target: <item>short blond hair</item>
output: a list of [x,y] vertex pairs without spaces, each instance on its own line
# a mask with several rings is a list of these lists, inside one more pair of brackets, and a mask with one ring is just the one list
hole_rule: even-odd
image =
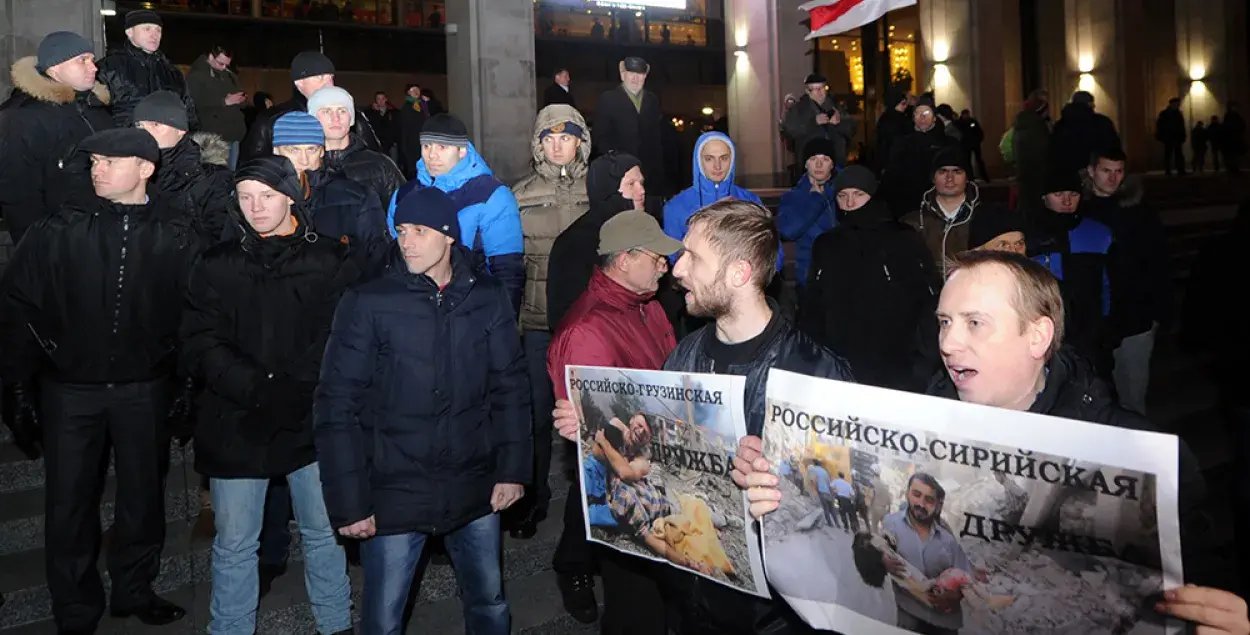
[[998,251],[965,251],[948,259],[946,263],[946,280],[959,270],[971,270],[993,265],[998,265],[1010,273],[1016,284],[1016,292],[1010,303],[1020,316],[1021,328],[1041,317],[1049,318],[1054,323],[1054,335],[1047,353],[1048,360],[1061,348],[1064,334],[1065,311],[1058,281],[1046,267],[1028,258],[1015,253]]
[[722,255],[726,264],[743,259],[751,264],[752,280],[761,291],[771,283],[776,270],[776,263],[781,244],[779,233],[771,213],[765,208],[755,203],[730,197],[717,201],[695,212],[687,221],[688,230],[701,226],[708,240]]

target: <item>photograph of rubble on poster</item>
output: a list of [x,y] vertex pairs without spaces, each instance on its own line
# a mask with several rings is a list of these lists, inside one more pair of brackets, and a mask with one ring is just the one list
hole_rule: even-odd
[[735,376],[570,366],[566,376],[568,393],[582,419],[579,464],[588,539],[623,552],[670,564],[743,591],[766,597],[768,593],[755,525],[749,521],[745,499],[730,477],[733,453],[746,430],[743,404],[745,379]]
[[1150,609],[1156,596],[1181,579],[1176,501],[1176,438],[1152,433],[1124,440],[1115,452],[1097,448],[1109,428],[772,371],[764,424],[764,453],[781,480],[782,506],[763,520],[765,566],[772,586],[813,626],[843,632],[1002,634],[1165,634],[1168,624]]

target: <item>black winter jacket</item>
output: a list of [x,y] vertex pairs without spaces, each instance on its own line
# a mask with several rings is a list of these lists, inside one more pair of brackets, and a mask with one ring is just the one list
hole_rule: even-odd
[[58,210],[68,190],[78,190],[85,196],[93,192],[88,173],[66,174],[59,169],[58,163],[69,155],[76,144],[93,133],[113,127],[113,121],[106,106],[110,100],[108,89],[99,82],[90,92],[77,92],[40,74],[36,69],[36,57],[21,58],[12,67],[13,94],[0,106],[0,212],[16,245],[29,227]]
[[390,157],[380,152],[368,148],[363,140],[355,135],[351,135],[348,147],[342,150],[328,151],[325,158],[326,171],[331,175],[341,175],[366,187],[376,194],[380,207],[386,210],[392,196],[406,181],[398,167]]
[[25,381],[40,373],[66,383],[122,383],[146,381],[169,376],[175,371],[181,303],[190,266],[199,252],[199,244],[189,218],[176,207],[157,197],[142,205],[123,205],[95,197],[79,202],[67,202],[60,211],[32,227],[0,277],[0,376],[7,382]]
[[654,93],[644,89],[641,95],[642,104],[641,111],[635,107],[622,84],[601,94],[596,107],[596,114],[592,131],[594,154],[598,156],[613,150],[636,157],[649,184],[652,195],[664,195],[663,185],[667,178],[662,139],[662,123],[663,117],[658,98]]
[[186,136],[175,146],[161,151],[161,160],[155,180],[157,189],[192,217],[193,225],[206,246],[222,240],[224,229],[230,216],[229,210],[234,201],[235,189],[232,172],[228,167],[229,147],[221,137],[210,133],[202,132]]
[[903,390],[918,390],[912,371],[916,351],[914,338],[922,320],[933,320],[932,314],[925,315],[940,286],[940,278],[928,249],[918,233],[909,226],[893,219],[890,210],[884,203],[874,199],[862,208],[846,214],[839,225],[818,237],[813,247],[806,298],[800,309],[799,326],[818,343],[844,357],[861,383]]
[[348,291],[337,308],[315,397],[315,434],[326,506],[333,526],[341,528],[374,515],[379,536],[411,532],[443,534],[491,513],[490,493],[497,483],[528,484],[531,480],[530,392],[511,299],[502,282],[474,271],[469,250],[459,245],[452,247],[453,277],[441,291],[429,277],[410,273],[398,249],[392,249],[390,265],[384,276]]
[[329,175],[324,167],[320,170],[306,173],[311,191],[308,207],[314,231],[323,237],[342,242],[346,239],[352,246],[352,256],[366,277],[371,277],[379,273],[385,265],[387,250],[391,242],[386,226],[385,213],[373,193],[365,186],[339,175]]
[[117,127],[127,127],[133,125],[133,111],[138,102],[151,93],[163,90],[171,91],[181,97],[186,108],[190,131],[198,131],[200,126],[195,106],[187,90],[185,78],[180,70],[160,51],[148,53],[125,40],[122,48],[111,53],[99,62],[97,77],[107,85],[112,96],[112,114]]
[[[1120,407],[1107,384],[1097,377],[1092,366],[1065,347],[1047,364],[1048,374],[1045,387],[1028,411],[1035,413],[1133,430],[1158,432],[1157,428],[1144,418]],[[1228,589],[1235,576],[1226,564],[1227,556],[1215,548],[1219,543],[1214,539],[1215,527],[1208,507],[1206,486],[1198,461],[1182,439],[1179,443],[1179,514],[1181,545],[1185,583]],[[947,372],[943,371],[935,376],[927,393],[932,396],[959,399]]]
[[[180,330],[182,367],[187,375],[204,380],[205,389],[200,397],[196,433],[196,472],[219,478],[262,478],[285,475],[316,461],[311,416],[312,392],[319,376],[322,357],[338,299],[360,272],[347,257],[348,246],[329,240],[320,240],[298,206],[295,215],[300,224],[293,235],[263,238],[245,224],[236,204],[232,206],[231,220],[243,226],[244,238],[219,244],[207,250],[192,268]],[[295,390],[307,398],[305,408],[276,410],[265,407],[282,399],[272,391]]]
[[1060,118],[1053,127],[1050,145],[1051,165],[1058,169],[1071,173],[1082,172],[1089,164],[1093,152],[1121,147],[1121,141],[1112,121],[1106,116],[1096,112],[1089,105],[1069,103],[1062,109]]
[[1088,192],[1081,199],[1080,214],[1103,223],[1111,228],[1113,240],[1109,253],[1108,274],[1110,285],[1110,321],[1113,337],[1122,338],[1150,331],[1155,321],[1166,326],[1170,324],[1174,308],[1173,290],[1165,230],[1156,211],[1142,201],[1144,190],[1140,179],[1132,177],[1125,179],[1119,191],[1112,197],[1098,197]]
[[[258,156],[273,155],[273,125],[282,115],[295,111],[307,112],[307,99],[292,84],[292,97],[287,101],[276,105],[257,116],[240,147],[238,164]],[[379,141],[366,116],[357,116],[351,131],[351,137],[363,139],[367,147],[372,150],[380,150]]]
[[907,135],[897,139],[892,143],[890,160],[882,181],[881,191],[887,195],[887,201],[896,218],[900,218],[919,209],[927,191],[932,187],[932,164],[936,155],[941,149],[959,145],[959,141],[946,134],[942,124],[939,120],[929,131],[923,132],[914,129]]
[[[730,374],[746,376],[745,409],[748,435],[760,435],[764,424],[766,396],[766,381],[771,367],[823,378],[852,381],[851,373],[845,362],[802,333],[780,314],[778,305],[770,299],[769,304],[774,313],[774,320],[781,320],[772,340],[764,345],[751,364],[715,369],[706,349],[707,341],[717,336],[714,323],[699,329],[681,341],[665,362],[663,370],[668,371]],[[683,590],[681,596],[683,629],[697,625],[696,633],[751,633],[791,633],[787,628],[794,618],[783,602],[760,599],[689,573],[672,570],[674,586]]]

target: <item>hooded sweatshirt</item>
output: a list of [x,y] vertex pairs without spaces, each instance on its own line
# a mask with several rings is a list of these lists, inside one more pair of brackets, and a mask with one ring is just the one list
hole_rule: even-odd
[[387,226],[394,238],[394,215],[397,201],[412,191],[426,187],[436,187],[448,195],[460,209],[458,215],[463,245],[485,259],[489,273],[502,282],[509,291],[515,309],[519,310],[525,278],[525,271],[522,258],[523,248],[523,235],[517,202],[511,190],[496,178],[473,144],[469,142],[466,155],[447,173],[436,177],[430,174],[423,159],[417,163],[417,178],[400,188],[391,199],[387,214]]
[[[540,111],[535,121],[532,142],[533,171],[512,188],[520,212],[524,242],[524,254],[526,278],[519,324],[525,330],[546,331],[552,326],[547,319],[547,288],[549,256],[556,238],[589,209],[586,181],[592,141],[583,117],[573,106],[554,104]],[[540,135],[544,130],[563,122],[571,122],[582,128],[581,143],[573,162],[565,166],[558,166],[548,161],[543,151]]]
[[[762,205],[761,201],[757,195],[734,184],[736,172],[736,147],[728,135],[715,131],[709,131],[699,137],[692,156],[694,183],[667,202],[664,208],[664,232],[678,241],[683,240],[687,232],[687,222],[696,211],[723,198],[732,197]],[[727,144],[732,156],[731,166],[724,180],[719,183],[714,182],[706,176],[702,169],[700,157],[704,144],[717,139]],[[785,259],[779,250],[778,270]],[[671,262],[676,263],[677,253],[670,257]]]

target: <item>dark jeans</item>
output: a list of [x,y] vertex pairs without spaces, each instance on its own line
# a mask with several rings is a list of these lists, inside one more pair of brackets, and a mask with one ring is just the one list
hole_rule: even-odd
[[264,506],[264,515],[260,538],[259,565],[269,567],[281,567],[286,564],[289,550],[292,540],[289,524],[293,514],[290,487],[283,476],[282,478],[271,479]]
[[1183,153],[1183,143],[1168,143],[1164,142],[1164,155],[1165,171],[1169,176],[1173,171],[1173,166],[1181,174],[1185,174],[1185,161]]
[[545,331],[524,331],[522,338],[532,395],[532,424],[534,455],[534,485],[527,493],[526,510],[532,510],[537,517],[546,517],[551,496],[549,475],[552,459],[552,433],[553,419],[552,415],[555,405],[555,396],[553,384],[547,370],[547,351],[553,335]]
[[[498,514],[489,514],[443,536],[458,583],[467,633],[474,635],[508,635],[510,628],[509,606],[503,596],[500,519]],[[404,631],[403,616],[418,563],[428,536],[419,532],[395,535],[377,536],[361,543],[361,554],[364,571],[361,631],[370,635],[398,635]]]
[[820,502],[826,522],[832,527],[840,528],[835,500],[832,494],[818,494],[818,498]]
[[115,455],[116,487],[115,517],[107,562],[112,583],[110,606],[115,610],[128,610],[145,605],[153,598],[152,584],[158,574],[165,533],[164,497],[169,455],[169,440],[166,425],[173,394],[173,382],[164,379],[138,383],[85,385],[43,382],[41,400],[46,461],[45,522],[45,562],[54,618],[58,629],[93,631],[103,614],[105,597],[101,577],[96,565],[101,545],[100,504],[110,442]]
[[979,144],[978,146],[966,148],[977,171],[976,177],[988,181],[990,180],[989,173],[984,162],[982,148]]
[[843,526],[843,528],[849,528],[852,533],[858,533],[859,529],[858,520],[853,500],[848,497],[842,497],[837,497],[838,507]]
[[553,569],[559,575],[593,575],[597,569],[595,556],[591,543],[586,540],[585,522],[582,507],[583,496],[581,492],[579,479],[573,478],[566,500],[564,512],[564,528],[553,556]]
[[[1194,172],[1203,173],[1205,170],[1206,157],[1207,151],[1205,147],[1193,149],[1192,168]],[[1218,172],[1218,167],[1216,169]]]

